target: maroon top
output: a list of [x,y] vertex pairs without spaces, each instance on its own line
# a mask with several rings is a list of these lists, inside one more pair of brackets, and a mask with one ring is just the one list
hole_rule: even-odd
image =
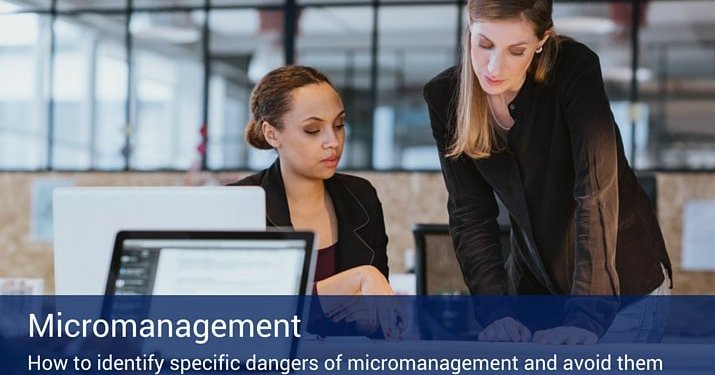
[[314,282],[320,281],[332,276],[336,273],[336,258],[335,254],[337,246],[337,243],[336,243],[326,248],[318,250],[318,254],[315,273]]

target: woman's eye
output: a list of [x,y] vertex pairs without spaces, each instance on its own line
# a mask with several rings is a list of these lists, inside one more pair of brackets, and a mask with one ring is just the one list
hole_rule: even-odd
[[306,133],[310,135],[314,135],[319,133],[319,130],[305,130],[305,134]]
[[480,44],[479,47],[483,49],[490,49],[493,47],[490,45]]
[[335,125],[335,128],[339,128],[340,129],[345,127],[345,124],[344,123],[340,123],[340,124]]
[[518,51],[512,51],[512,54],[515,56],[523,56],[524,54],[524,50],[520,50]]

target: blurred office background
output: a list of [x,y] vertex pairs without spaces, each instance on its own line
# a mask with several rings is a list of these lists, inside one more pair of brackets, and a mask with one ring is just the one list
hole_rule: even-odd
[[[392,270],[400,272],[412,267],[404,261],[405,250],[414,246],[410,226],[416,222],[446,222],[446,196],[421,90],[426,81],[458,60],[465,20],[463,0],[0,0],[0,257],[0,277],[36,277],[44,280],[46,292],[53,292],[51,239],[39,218],[47,215],[47,193],[55,185],[187,185],[227,183],[273,162],[274,152],[251,150],[243,141],[243,128],[248,119],[248,101],[253,84],[266,71],[286,63],[310,65],[328,74],[343,96],[347,112],[348,138],[341,168],[370,178],[382,197],[388,229]],[[714,292],[715,278],[715,249],[712,224],[715,196],[715,1],[624,1],[555,1],[555,30],[584,42],[600,55],[606,86],[631,164],[640,174],[652,180],[650,188],[676,269],[676,293]]]

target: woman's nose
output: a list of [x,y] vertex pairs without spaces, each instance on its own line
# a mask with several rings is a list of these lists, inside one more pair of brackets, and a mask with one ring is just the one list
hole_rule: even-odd
[[338,147],[339,143],[337,135],[334,129],[331,128],[329,131],[325,132],[326,135],[323,144],[325,148],[334,148]]
[[493,53],[490,57],[487,67],[489,74],[493,76],[497,76],[500,72],[501,64],[501,59],[497,53]]

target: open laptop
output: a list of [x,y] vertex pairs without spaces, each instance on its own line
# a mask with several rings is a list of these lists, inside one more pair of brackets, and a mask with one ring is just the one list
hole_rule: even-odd
[[129,229],[152,230],[265,230],[265,194],[260,187],[76,187],[55,189],[53,199],[55,286],[56,294],[75,295],[101,295],[105,290],[115,236],[120,230]]
[[[104,316],[144,313],[149,317],[162,318],[174,316],[181,319],[191,316],[201,319],[230,311],[230,315],[253,314],[256,319],[298,317],[307,317],[307,307],[301,297],[309,293],[315,272],[316,252],[313,232],[266,231],[262,232],[166,231],[120,231],[116,238],[105,295],[117,296],[111,304],[104,302]],[[142,344],[142,352],[160,351],[165,357],[206,356],[219,352],[236,354],[248,352],[266,357],[293,358],[297,349],[297,337],[281,339],[254,339],[250,341],[234,341],[230,344],[196,345],[183,343],[178,340],[148,340]],[[126,295],[161,295],[150,299],[120,299]],[[244,298],[218,299],[229,295],[249,296]],[[210,296],[191,300],[192,296]],[[304,328],[299,321],[298,330]]]
[[314,250],[314,234],[310,232],[276,231],[259,232],[255,231],[122,231],[117,234],[106,289],[106,295],[306,295],[313,279],[316,254]]

